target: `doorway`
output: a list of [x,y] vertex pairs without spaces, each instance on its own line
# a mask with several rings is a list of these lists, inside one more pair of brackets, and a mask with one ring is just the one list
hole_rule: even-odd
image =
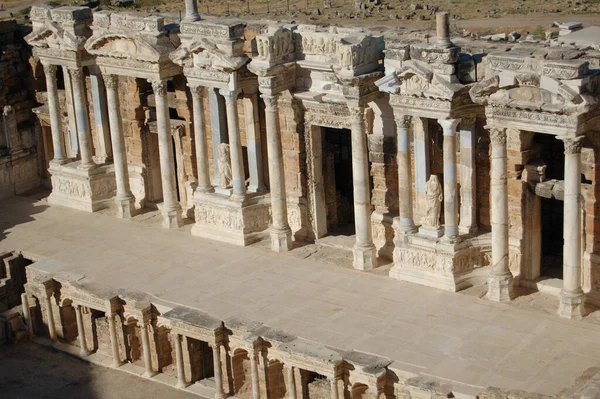
[[542,227],[541,242],[541,254],[540,275],[545,277],[563,279],[563,250],[564,240],[563,236],[564,216],[564,202],[554,198],[541,198],[541,223]]

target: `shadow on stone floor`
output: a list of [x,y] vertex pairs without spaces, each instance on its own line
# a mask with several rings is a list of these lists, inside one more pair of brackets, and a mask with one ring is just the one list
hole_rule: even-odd
[[[34,216],[43,212],[50,207],[42,201],[31,202],[31,199],[37,200],[41,200],[47,197],[48,192],[44,190],[36,190],[32,192],[21,196],[12,197],[0,203],[0,241],[6,238],[10,229],[20,224],[26,223],[35,220]],[[15,248],[17,251],[19,248]]]

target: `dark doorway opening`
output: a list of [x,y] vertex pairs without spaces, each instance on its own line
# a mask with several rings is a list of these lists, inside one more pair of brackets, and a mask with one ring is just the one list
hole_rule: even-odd
[[352,158],[351,133],[349,129],[344,129],[324,128],[324,169],[325,199],[327,206],[327,216],[328,232],[332,235],[355,235],[354,212],[354,193],[352,169]]
[[564,216],[564,202],[553,198],[545,198],[541,197],[541,223],[542,227],[541,252],[541,276],[562,279],[563,277],[563,250],[564,240],[563,236]]
[[176,143],[175,142],[175,138],[172,137],[171,143],[172,141],[173,159],[173,165],[175,177],[175,182],[177,197],[177,202],[181,201],[180,195],[179,184],[178,174],[177,171],[178,171],[177,158],[178,157],[174,155],[177,153]]

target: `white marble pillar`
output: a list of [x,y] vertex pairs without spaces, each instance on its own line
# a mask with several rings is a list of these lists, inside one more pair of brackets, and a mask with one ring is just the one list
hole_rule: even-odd
[[220,343],[216,343],[212,345],[214,368],[215,394],[215,399],[223,399],[224,397],[223,383],[221,362],[220,347]]
[[155,375],[155,373],[152,368],[152,363],[150,343],[149,336],[148,328],[150,327],[150,324],[143,320],[138,322],[139,327],[142,341],[143,356],[145,372],[141,376],[148,378],[150,378]]
[[287,379],[286,383],[286,387],[287,395],[286,399],[296,399],[297,395],[296,391],[296,387],[294,371],[294,367],[290,366],[284,365],[284,367],[286,371],[286,379]]
[[95,159],[99,163],[106,163],[112,161],[112,151],[109,126],[106,90],[102,77],[100,73],[90,73],[91,88],[93,104],[94,120],[96,128],[96,134],[98,142],[98,146]]
[[54,320],[52,307],[51,302],[51,297],[52,295],[48,296],[44,296],[43,301],[44,299],[44,304],[46,308],[46,317],[48,320],[48,325],[47,325],[49,333],[49,336],[52,341],[57,341],[57,334]]
[[243,201],[246,194],[245,172],[244,168],[242,147],[239,129],[237,99],[239,92],[235,90],[227,90],[221,89],[220,93],[225,98],[227,114],[227,121],[231,160],[232,182],[233,190],[232,199]]
[[251,374],[252,390],[252,395],[253,399],[260,399],[260,390],[259,381],[258,368],[255,348],[252,346],[249,350],[248,354],[250,359]]
[[126,153],[125,141],[122,129],[122,124],[118,92],[118,77],[115,75],[105,75],[104,80],[106,84],[111,140],[113,151],[116,186],[115,202],[118,218],[130,218],[135,214],[134,197],[131,191],[130,186]]
[[581,319],[585,310],[585,297],[582,288],[581,263],[582,253],[581,238],[582,234],[581,203],[581,138],[564,138],[565,152],[564,179],[564,227],[563,274],[563,285],[560,295],[560,302],[558,313],[561,317],[572,319]]
[[248,191],[252,192],[261,193],[265,192],[266,188],[264,182],[263,160],[261,135],[259,119],[258,104],[257,100],[258,96],[256,92],[248,92],[244,91],[243,103],[244,107],[244,114],[246,138],[248,154],[249,182]]
[[491,154],[491,200],[492,256],[492,263],[490,272],[488,276],[488,286],[487,299],[494,301],[508,301],[514,298],[513,287],[513,277],[509,267],[509,237],[508,226],[509,222],[508,203],[507,170],[507,137],[505,128],[489,128],[492,147]]
[[63,164],[67,162],[67,158],[62,129],[61,119],[62,119],[58,101],[58,94],[56,76],[57,66],[45,64],[43,66],[46,80],[48,104],[51,130],[54,158],[50,161],[57,164]]
[[[213,154],[218,154],[219,145],[223,142],[227,142],[227,122],[224,99],[219,93],[219,89],[208,87],[208,94],[209,110],[211,129],[211,138]],[[218,155],[213,155],[213,171],[212,182],[213,186],[219,186],[220,179]]]
[[155,96],[157,126],[159,146],[159,151],[163,197],[163,202],[161,206],[161,211],[163,218],[163,228],[177,228],[182,226],[182,208],[177,200],[177,190],[175,178],[174,160],[169,109],[167,101],[167,83],[163,80],[155,80],[151,82]]
[[81,305],[75,305],[76,317],[76,321],[78,333],[78,339],[80,347],[80,356],[88,356],[90,353],[87,347],[85,336],[85,331],[84,329]]
[[285,180],[282,145],[278,111],[278,95],[267,95],[263,94],[262,97],[265,103],[265,110],[267,141],[269,176],[270,193],[272,213],[272,223],[270,231],[271,241],[271,250],[278,252],[287,251],[292,249],[292,232],[288,222]]
[[73,87],[71,75],[66,67],[62,67],[64,84],[65,90],[64,89],[65,97],[65,106],[68,116],[68,143],[70,143],[69,151],[70,157],[75,158],[79,156],[79,147],[77,130],[76,115],[73,94]]
[[476,118],[473,116],[461,118],[460,127],[460,181],[460,211],[459,234],[469,234],[477,232],[476,210],[477,208],[476,197],[477,188],[476,181],[476,133],[475,126]]
[[443,130],[443,155],[444,185],[444,230],[445,240],[454,241],[458,239],[458,209],[457,186],[456,138],[456,128],[461,119],[441,119],[437,121],[441,126]]
[[120,356],[119,343],[117,337],[116,321],[115,319],[116,315],[113,313],[105,314],[108,321],[110,339],[111,343],[111,349],[113,360],[112,365],[116,368],[120,367],[123,363]]
[[409,127],[412,117],[405,115],[396,115],[395,118],[397,130],[397,153],[398,175],[399,211],[399,229],[404,233],[412,233],[416,231],[413,216],[412,185],[412,172],[410,156]]
[[185,16],[183,20],[183,22],[191,22],[198,21],[201,19],[199,13],[198,14],[197,0],[185,0],[185,5],[186,11]]
[[201,193],[214,192],[214,188],[211,183],[210,178],[208,148],[207,140],[204,117],[204,111],[202,94],[203,92],[203,86],[196,85],[190,86],[193,102],[193,122],[194,136],[196,155],[197,172],[198,178],[196,191]]
[[369,166],[368,153],[364,121],[364,107],[349,106],[351,125],[352,167],[353,179],[354,207],[356,242],[353,248],[354,268],[361,270],[370,270],[376,267],[376,248],[373,242],[372,235],[371,216]]
[[25,323],[26,324],[29,337],[32,338],[34,337],[34,331],[33,331],[31,315],[28,297],[27,293],[22,293],[21,296],[21,300],[23,316]]
[[338,385],[337,381],[338,382],[337,378],[334,376],[333,376],[330,381],[330,398],[333,399],[339,399]]
[[182,344],[182,338],[181,334],[174,333],[172,334],[173,338],[173,343],[175,347],[176,357],[177,387],[182,389],[186,387],[187,385],[185,378],[184,364]]
[[76,67],[78,68],[68,69],[71,75],[73,90],[73,98],[75,110],[75,115],[81,162],[80,167],[84,169],[88,169],[94,167],[92,141],[89,119],[88,113],[87,100],[84,81],[84,76],[81,67]]
[[430,174],[429,149],[430,145],[429,140],[429,121],[427,118],[413,117],[414,135],[415,179],[416,215],[416,223],[420,224],[422,219],[426,214],[426,184]]

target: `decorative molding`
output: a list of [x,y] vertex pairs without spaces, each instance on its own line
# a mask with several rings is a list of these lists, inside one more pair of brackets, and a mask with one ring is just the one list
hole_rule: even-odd
[[573,155],[580,154],[582,149],[582,142],[581,137],[577,137],[579,138],[560,138],[564,143],[564,154],[567,155]]
[[506,146],[507,140],[506,128],[489,127],[488,129],[490,133],[490,139],[493,146]]

